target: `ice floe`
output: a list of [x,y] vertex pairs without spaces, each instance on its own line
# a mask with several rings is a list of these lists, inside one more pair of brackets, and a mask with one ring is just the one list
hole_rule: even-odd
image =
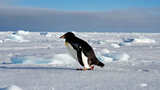
[[28,56],[24,57],[20,56],[14,56],[11,58],[11,62],[14,64],[46,64],[61,65],[66,65],[73,64],[75,61],[70,55],[66,54],[55,54],[53,57],[49,58],[40,57],[32,56]]
[[128,46],[134,44],[152,44],[156,43],[156,41],[152,39],[148,38],[127,38],[122,40],[124,41],[119,44],[121,46]]
[[9,41],[22,42],[29,42],[29,40],[25,40],[23,36],[17,35],[9,34],[7,38],[3,41],[6,41],[4,42]]
[[141,83],[140,86],[143,87],[147,87],[149,85],[145,83]]
[[128,61],[130,57],[127,53],[119,53],[113,52],[115,53],[110,52],[112,53],[106,53],[108,52],[104,53],[105,49],[104,49],[98,54],[98,58],[102,61],[106,62],[119,61]]
[[19,87],[15,85],[10,85],[10,86],[0,89],[1,90],[24,90]]
[[30,32],[29,31],[19,30],[15,33],[18,35],[29,35]]
[[115,43],[113,43],[110,45],[114,48],[120,48],[120,45]]

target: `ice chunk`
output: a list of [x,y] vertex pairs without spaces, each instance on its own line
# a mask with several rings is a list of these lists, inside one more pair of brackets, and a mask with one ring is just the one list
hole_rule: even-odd
[[114,43],[110,45],[114,48],[120,48],[120,46],[121,45],[117,44]]
[[103,45],[107,42],[100,40],[96,42],[98,43],[97,44]]
[[45,36],[49,33],[47,32],[40,32],[40,35]]
[[145,83],[141,83],[140,86],[142,87],[146,87],[149,86]]
[[19,30],[18,30],[16,34],[19,35],[28,35],[29,33],[29,31]]
[[136,43],[155,43],[156,41],[148,38],[144,38],[140,39],[135,38],[134,41]]
[[5,88],[1,89],[2,90],[23,90],[21,88],[15,85],[10,85],[12,86],[9,86]]
[[104,62],[112,62],[113,60],[113,58],[105,56],[101,56],[97,58],[100,58],[98,59]]
[[10,41],[23,42],[29,42],[29,40],[26,40],[22,37],[24,36],[17,35],[9,34],[7,38],[8,39],[3,40],[6,41]]
[[69,55],[67,54],[56,54],[55,56],[54,54],[53,61],[50,63],[49,64],[63,65],[72,64],[76,61]]
[[[102,61],[106,62],[119,61],[128,61],[130,57],[127,53],[110,53],[100,52],[98,56],[98,60],[99,59]],[[102,51],[103,51],[103,50],[102,49]]]
[[17,57],[12,57],[11,60],[13,64],[48,64],[53,61],[51,60],[53,59],[49,59],[42,57],[38,57],[30,56],[26,57],[16,56]]
[[127,53],[113,53],[112,55],[111,53],[111,57],[116,61],[128,61],[130,57]]
[[107,49],[102,49],[101,52],[101,54],[106,54],[111,52]]
[[28,56],[29,57],[25,56],[27,57],[19,56],[14,56],[11,58],[11,62],[14,64],[51,64],[60,65],[64,65],[73,64],[75,61],[72,57],[67,54],[56,54],[52,57],[54,58],[46,58],[42,57]]
[[0,43],[3,43],[4,41],[5,40],[0,40]]
[[123,46],[128,46],[134,44],[151,44],[156,43],[156,41],[152,39],[148,38],[126,38],[128,39],[123,39],[123,42],[122,42],[118,45]]

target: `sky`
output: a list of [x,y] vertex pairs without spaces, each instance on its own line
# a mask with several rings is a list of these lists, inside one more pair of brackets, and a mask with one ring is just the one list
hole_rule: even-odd
[[33,31],[86,31],[93,32],[97,31],[104,32],[160,32],[160,0],[0,0],[0,31],[14,30],[23,29]]
[[42,8],[50,8],[58,10],[76,11],[103,11],[115,9],[133,8],[147,8],[160,7],[160,0],[0,0],[1,3],[3,4],[20,7],[25,7]]

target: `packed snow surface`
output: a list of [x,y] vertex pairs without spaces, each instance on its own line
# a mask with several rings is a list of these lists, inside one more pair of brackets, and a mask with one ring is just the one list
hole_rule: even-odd
[[65,32],[31,32],[20,30],[16,32],[0,32],[0,90],[159,90],[160,88],[160,54],[160,33],[109,33],[105,32],[101,33],[93,32],[74,32],[77,36],[86,41],[92,46],[98,59],[106,65],[102,68],[95,66],[95,70],[91,71],[77,71],[76,68],[82,68],[79,64],[77,60],[73,59],[68,53],[66,47],[65,49],[64,40],[59,38]]

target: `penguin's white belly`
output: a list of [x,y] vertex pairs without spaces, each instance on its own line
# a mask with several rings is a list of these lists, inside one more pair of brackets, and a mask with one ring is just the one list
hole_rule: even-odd
[[[69,52],[69,53],[74,59],[78,60],[77,56],[77,52],[72,46],[72,45],[66,42],[65,41],[65,46],[66,44],[67,49]],[[88,57],[85,56],[83,52],[81,52],[82,60],[83,63],[85,68],[90,68],[89,64],[88,63]]]
[[88,57],[85,56],[83,52],[81,52],[82,57],[82,61],[83,63],[85,68],[90,68],[89,64],[88,63]]

